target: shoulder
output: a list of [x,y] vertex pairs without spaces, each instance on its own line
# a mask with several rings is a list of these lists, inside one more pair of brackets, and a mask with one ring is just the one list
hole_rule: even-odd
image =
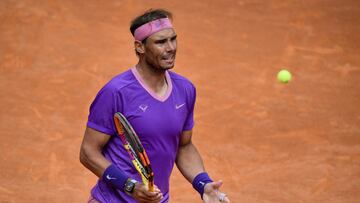
[[170,77],[173,85],[173,87],[177,93],[181,95],[186,97],[189,103],[194,103],[196,96],[196,89],[194,84],[188,79],[176,73],[169,71],[168,72]]
[[188,79],[187,78],[176,73],[171,71],[168,71],[170,77],[174,84],[182,86],[186,88],[195,89],[195,85]]
[[112,78],[109,82],[104,85],[101,91],[114,92],[112,93],[118,92],[135,82],[134,77],[131,71],[132,70],[128,70],[124,72],[119,74]]

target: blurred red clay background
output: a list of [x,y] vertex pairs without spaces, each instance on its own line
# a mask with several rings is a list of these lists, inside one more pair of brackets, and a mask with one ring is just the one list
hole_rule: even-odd
[[[224,180],[223,189],[235,203],[241,202],[252,203],[326,202],[359,203],[360,172],[360,2],[349,0],[298,0],[286,1],[276,0],[172,1],[120,0],[116,1],[26,0],[22,1],[2,0],[0,6],[0,202],[8,203],[19,202],[86,202],[90,190],[97,178],[79,163],[78,154],[87,119],[89,105],[100,88],[115,75],[126,70],[137,62],[133,47],[133,39],[129,31],[130,20],[149,8],[167,8],[174,13],[174,23],[178,36],[178,53],[175,71],[191,79],[197,88],[196,125],[193,139],[203,157],[208,171],[214,179]],[[176,203],[201,202],[198,195],[174,167],[171,183],[171,201]],[[276,73],[284,67],[293,72],[293,79],[287,86],[276,81]]]

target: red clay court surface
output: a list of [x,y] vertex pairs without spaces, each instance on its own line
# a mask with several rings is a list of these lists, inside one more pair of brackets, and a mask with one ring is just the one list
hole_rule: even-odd
[[[137,60],[132,47],[133,40],[128,30],[129,23],[133,17],[151,7],[166,7],[174,13],[174,22],[178,36],[178,55],[175,70],[192,80],[197,87],[196,125],[193,140],[203,156],[207,169],[214,179],[222,179],[224,183],[223,189],[235,203],[287,203],[330,202],[353,203],[360,201],[360,1],[327,0],[257,1],[252,0],[196,1],[79,1],[36,1],[28,0],[20,1],[1,0],[0,5],[0,161],[0,203],[25,202],[86,202],[96,177],[83,167],[78,160],[79,149],[86,123],[89,105],[100,88],[115,75],[134,65]],[[198,195],[175,168],[171,181],[171,201],[176,203],[201,202]],[[294,77],[290,84],[284,85],[276,82],[276,73],[283,67],[289,68]]]

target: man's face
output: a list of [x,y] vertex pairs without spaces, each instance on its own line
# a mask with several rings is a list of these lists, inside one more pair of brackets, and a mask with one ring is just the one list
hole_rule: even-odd
[[177,42],[176,38],[177,36],[175,32],[172,28],[168,28],[153,34],[146,39],[145,46],[145,54],[144,56],[147,63],[156,69],[166,70],[174,67],[176,53],[177,47]]

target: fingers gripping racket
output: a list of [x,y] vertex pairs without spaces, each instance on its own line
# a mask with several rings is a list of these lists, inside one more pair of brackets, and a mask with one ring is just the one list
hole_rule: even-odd
[[143,183],[148,186],[149,191],[154,191],[154,174],[151,167],[147,154],[136,133],[130,124],[127,120],[124,115],[119,112],[114,114],[114,121],[117,131],[117,133],[130,157],[133,164],[141,176]]

